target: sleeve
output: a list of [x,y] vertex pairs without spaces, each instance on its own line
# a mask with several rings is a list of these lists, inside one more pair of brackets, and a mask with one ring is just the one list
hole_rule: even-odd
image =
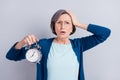
[[109,36],[111,32],[111,30],[105,27],[97,25],[91,24],[89,24],[87,30],[88,31],[92,33],[94,33],[90,36],[84,37],[80,39],[81,43],[82,52],[83,51],[85,51],[95,46],[100,43],[104,42]]
[[26,51],[25,47],[24,47],[20,49],[15,49],[15,45],[18,43],[15,43],[10,49],[7,53],[6,56],[7,59],[17,61],[24,59],[25,59],[25,55]]

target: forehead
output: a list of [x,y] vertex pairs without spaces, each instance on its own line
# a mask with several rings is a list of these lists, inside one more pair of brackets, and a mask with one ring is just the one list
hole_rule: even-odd
[[58,19],[59,20],[64,20],[71,21],[71,19],[70,15],[66,14],[62,14]]

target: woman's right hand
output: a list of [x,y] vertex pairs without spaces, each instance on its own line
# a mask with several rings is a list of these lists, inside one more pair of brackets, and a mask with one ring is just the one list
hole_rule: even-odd
[[25,45],[29,46],[30,45],[35,43],[39,40],[38,39],[35,35],[31,34],[26,36],[22,39],[22,40],[15,45],[15,49],[20,49]]

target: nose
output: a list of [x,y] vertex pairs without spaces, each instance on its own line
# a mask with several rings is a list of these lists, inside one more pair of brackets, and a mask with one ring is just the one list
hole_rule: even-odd
[[65,25],[63,21],[61,24],[61,27],[62,29],[65,28]]

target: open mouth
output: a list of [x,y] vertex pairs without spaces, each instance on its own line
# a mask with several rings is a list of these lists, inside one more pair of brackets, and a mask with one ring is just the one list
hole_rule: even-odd
[[61,34],[65,34],[67,32],[64,31],[60,31]]

